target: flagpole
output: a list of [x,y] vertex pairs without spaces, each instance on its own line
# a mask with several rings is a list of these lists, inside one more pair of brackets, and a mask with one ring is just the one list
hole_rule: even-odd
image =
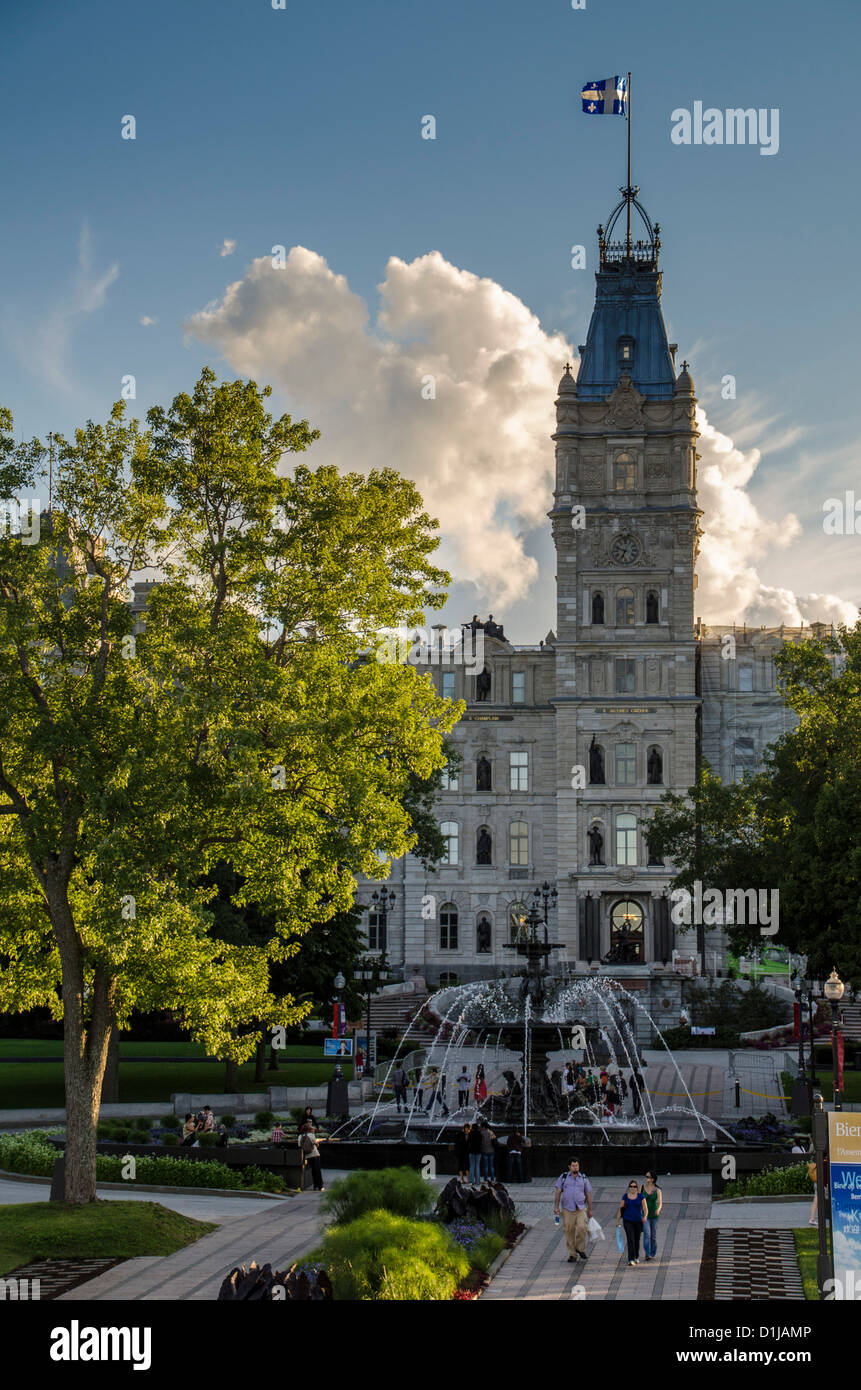
[[626,248],[628,259],[631,254],[631,75],[629,71],[627,87],[627,185],[626,192],[627,214],[627,225]]

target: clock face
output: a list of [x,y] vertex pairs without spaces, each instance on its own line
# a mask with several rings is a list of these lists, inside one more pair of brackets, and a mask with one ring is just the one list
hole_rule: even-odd
[[633,564],[640,558],[641,550],[640,542],[632,535],[620,535],[615,538],[610,549],[610,555],[613,562],[617,564]]

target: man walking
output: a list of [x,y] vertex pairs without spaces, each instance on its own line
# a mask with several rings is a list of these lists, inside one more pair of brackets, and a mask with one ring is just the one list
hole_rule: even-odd
[[407,1075],[405,1070],[399,1062],[393,1074],[393,1081],[395,1098],[398,1114],[402,1114],[402,1108],[407,1109]]
[[471,1079],[465,1064],[463,1064],[461,1072],[456,1079],[458,1095],[458,1107],[461,1111],[466,1108],[468,1104]]
[[578,1159],[572,1158],[569,1164],[569,1169],[558,1178],[555,1185],[554,1215],[558,1216],[561,1208],[563,1224],[568,1252],[568,1263],[586,1259],[587,1223],[592,1217],[593,1205],[592,1186],[587,1177],[581,1173]]
[[637,1068],[632,1071],[629,1087],[633,1112],[636,1117],[640,1114],[641,1106],[641,1094],[644,1084],[643,1077]]

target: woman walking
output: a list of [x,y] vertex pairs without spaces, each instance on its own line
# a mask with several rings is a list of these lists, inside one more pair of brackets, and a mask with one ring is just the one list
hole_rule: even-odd
[[469,1163],[469,1180],[471,1184],[478,1185],[481,1180],[481,1131],[477,1121],[471,1127],[467,1140]]
[[657,1253],[657,1231],[658,1221],[662,1208],[662,1193],[654,1173],[647,1172],[642,1190],[642,1194],[646,1201],[647,1207],[647,1214],[644,1226],[644,1250],[646,1263],[653,1260]]
[[626,1193],[621,1200],[617,1222],[617,1230],[623,1223],[627,1242],[628,1262],[629,1266],[639,1265],[640,1242],[648,1212],[646,1199],[640,1191],[639,1184],[636,1180],[631,1180]]
[[482,1178],[488,1178],[492,1181],[496,1181],[495,1172],[495,1134],[489,1127],[486,1120],[482,1120],[480,1124],[480,1138],[481,1174]]

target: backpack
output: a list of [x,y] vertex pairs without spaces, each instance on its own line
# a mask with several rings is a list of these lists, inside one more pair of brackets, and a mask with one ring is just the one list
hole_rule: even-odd
[[[568,1170],[566,1170],[559,1176],[564,1183],[565,1178],[571,1176]],[[584,1172],[580,1171],[576,1176],[583,1178],[584,1182],[588,1181],[588,1177]]]

